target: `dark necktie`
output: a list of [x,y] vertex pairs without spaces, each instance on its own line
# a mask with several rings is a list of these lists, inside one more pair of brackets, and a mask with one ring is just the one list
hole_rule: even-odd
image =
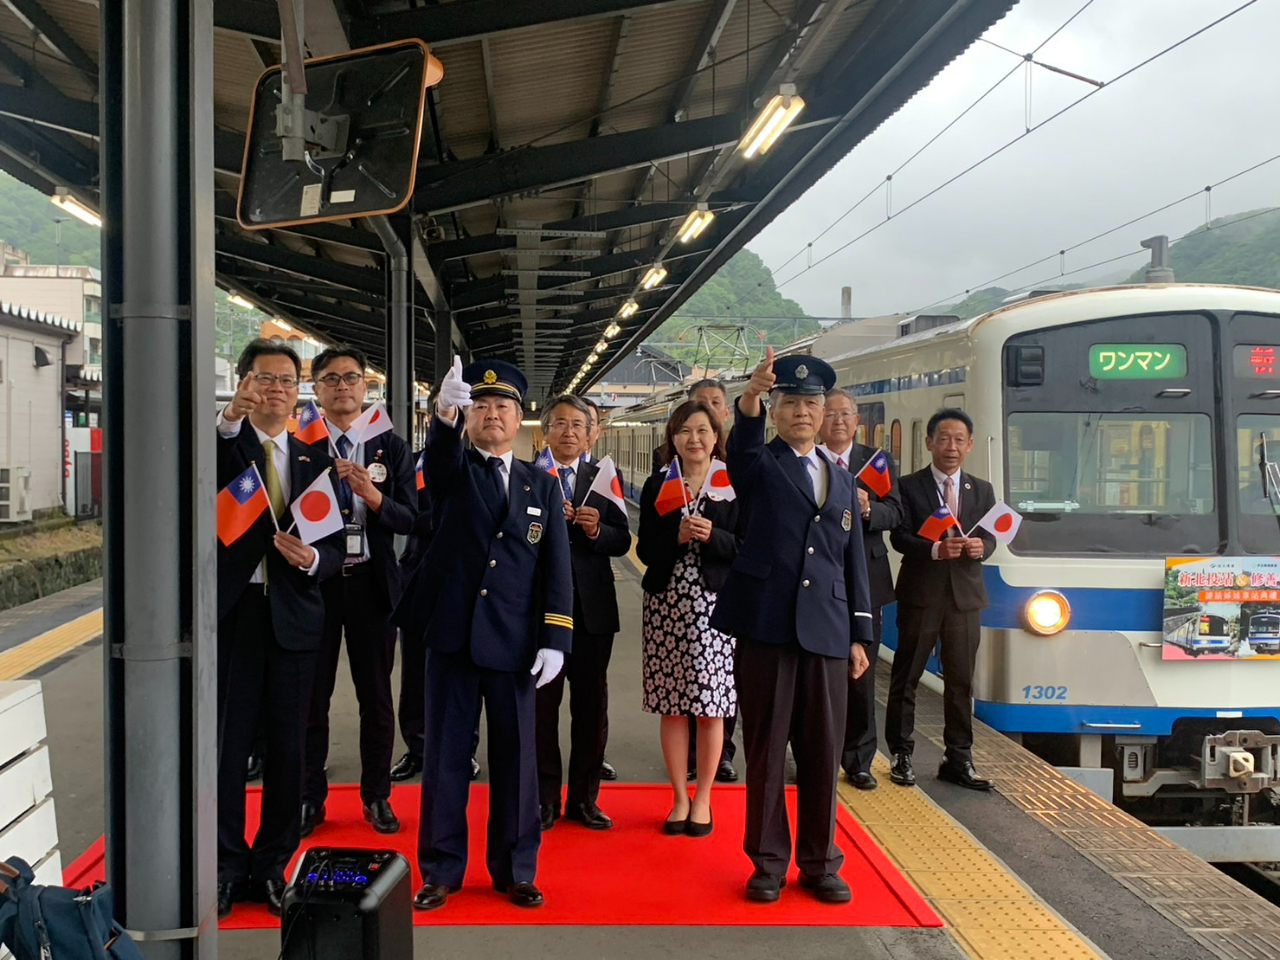
[[[352,489],[346,480],[342,479],[338,484],[338,496],[341,509],[345,517],[349,519],[353,516],[354,502],[354,497]],[[344,434],[339,436],[336,442],[336,445],[340,458],[351,460],[352,444],[348,437]]]
[[560,478],[565,499],[572,503],[574,497],[574,490],[573,479],[575,472],[574,467],[562,467],[560,470]]
[[487,465],[496,502],[500,509],[505,508],[507,501],[507,495],[505,486],[503,482],[502,474],[503,458],[490,456],[487,460]]
[[811,467],[812,463],[809,457],[799,457],[800,462],[806,479],[809,491],[815,503],[817,502],[817,497],[816,486]]

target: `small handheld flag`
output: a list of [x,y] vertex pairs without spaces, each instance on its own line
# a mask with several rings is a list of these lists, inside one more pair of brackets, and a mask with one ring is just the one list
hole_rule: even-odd
[[295,435],[300,441],[309,445],[329,440],[329,435],[327,427],[320,411],[314,400],[306,404],[299,418],[298,427]]
[[598,461],[598,471],[587,493],[589,499],[592,494],[596,494],[614,504],[626,515],[626,506],[620,479],[614,462],[611,456],[606,456]]
[[877,450],[856,475],[856,479],[862,481],[870,491],[883,498],[890,492],[891,486],[888,455],[882,450]]
[[558,469],[549,447],[544,447],[535,459],[534,464],[535,468],[541,471],[549,473],[559,481],[559,476]]
[[254,463],[218,493],[216,502],[217,512],[217,537],[224,546],[230,546],[252,527],[262,513],[270,510],[270,502],[266,489]]
[[363,412],[352,424],[347,432],[355,434],[358,438],[358,443],[365,442],[393,430],[393,425],[383,403],[379,401]]
[[974,529],[981,528],[986,530],[992,534],[998,542],[1008,544],[1014,539],[1022,521],[1022,516],[1003,502],[997,502],[975,525]]
[[918,535],[931,541],[940,541],[951,527],[959,528],[959,524],[956,518],[944,504],[936,510],[927,518],[918,531]]
[[332,468],[327,469],[312,482],[290,508],[298,528],[299,539],[308,545],[336,531],[343,529],[344,525],[336,493],[329,475]]
[[737,495],[731,484],[726,464],[718,459],[713,459],[699,495],[704,496],[711,500],[725,502],[735,500]]
[[677,509],[687,506],[687,497],[684,483],[677,458],[669,465],[655,501],[655,508],[660,516],[665,516]]
[[420,491],[426,488],[425,471],[425,451],[419,455],[416,463],[415,472],[415,486],[416,490]]

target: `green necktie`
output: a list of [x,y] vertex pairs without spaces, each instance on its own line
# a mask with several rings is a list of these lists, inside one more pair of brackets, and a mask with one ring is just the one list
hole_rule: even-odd
[[274,516],[278,519],[284,514],[286,506],[282,489],[274,458],[274,453],[277,448],[275,442],[268,439],[263,442],[265,464],[264,465],[265,481],[269,498]]

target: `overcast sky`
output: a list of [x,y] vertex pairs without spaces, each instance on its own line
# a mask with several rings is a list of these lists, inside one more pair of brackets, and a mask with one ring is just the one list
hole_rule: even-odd
[[[1280,31],[1280,0],[1261,1],[1077,106],[948,187],[805,273],[807,254],[778,269],[1019,61],[985,42],[975,44],[748,245],[768,263],[783,291],[814,316],[838,316],[841,286],[852,286],[854,317],[912,310],[973,287],[1042,256],[1055,253],[1054,260],[998,282],[1008,289],[1045,280],[1058,271],[1057,251],[1280,153],[1280,61],[1274,50]],[[1134,65],[1240,5],[1243,0],[1097,0],[1036,55],[1043,62],[1107,82]],[[892,203],[895,213],[1025,129],[1025,66],[1021,68],[952,129],[893,178]],[[1067,271],[1136,249],[1141,239],[1162,232],[1175,239],[1204,221],[1205,201],[1199,197],[1067,255]],[[1031,51],[1083,5],[1084,0],[1023,0],[986,36],[1016,51]],[[1212,216],[1280,204],[1279,161],[1212,191]],[[1034,68],[1030,117],[1033,126],[1092,89],[1084,83]],[[814,262],[886,218],[884,188],[813,245]],[[1065,279],[1069,282],[1140,267],[1142,255]]]

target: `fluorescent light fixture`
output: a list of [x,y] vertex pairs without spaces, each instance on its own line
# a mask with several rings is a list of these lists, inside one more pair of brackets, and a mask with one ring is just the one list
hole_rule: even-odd
[[95,211],[70,194],[66,187],[57,187],[54,195],[50,197],[51,202],[65,212],[92,226],[101,228],[102,224],[102,219]]
[[615,322],[609,324],[605,329],[603,334],[606,339],[610,339],[617,335],[621,330],[620,325]]
[[228,295],[228,303],[247,309],[257,309],[250,301],[237,294]]
[[655,263],[646,273],[642,282],[642,287],[646,290],[651,290],[658,286],[666,277],[668,273],[667,269],[660,263]]
[[678,235],[680,243],[688,243],[700,236],[713,220],[715,215],[706,203],[700,203],[695,210],[690,213],[678,231]]
[[272,322],[277,326],[287,332],[292,332],[293,328],[286,322],[279,318],[273,318]]
[[779,93],[770,99],[740,142],[744,157],[748,159],[767,151],[804,108],[805,102],[796,92],[795,84],[781,84]]
[[588,371],[596,360],[596,356],[593,354],[588,356],[584,362],[584,366]]
[[595,349],[595,353],[602,354],[606,350],[608,346],[607,341],[601,340],[596,344]]
[[629,299],[624,304],[620,310],[618,316],[623,319],[629,318],[638,311],[638,302],[633,299]]

